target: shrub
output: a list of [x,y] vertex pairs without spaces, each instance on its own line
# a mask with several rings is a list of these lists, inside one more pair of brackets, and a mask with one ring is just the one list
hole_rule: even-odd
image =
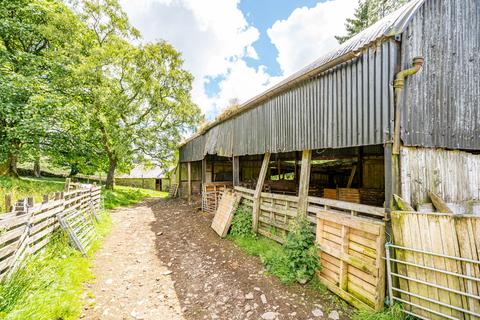
[[240,205],[235,212],[232,221],[230,232],[231,235],[235,237],[253,237],[255,236],[252,230],[252,211],[249,207],[244,205]]
[[294,224],[285,241],[284,248],[290,269],[295,278],[298,282],[303,284],[307,282],[314,276],[316,271],[320,266],[319,258],[315,244],[315,236],[312,231],[309,221],[304,218],[299,218]]

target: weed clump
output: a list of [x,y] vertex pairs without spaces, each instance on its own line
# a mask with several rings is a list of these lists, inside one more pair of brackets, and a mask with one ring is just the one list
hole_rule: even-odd
[[306,219],[300,219],[292,226],[292,230],[286,238],[283,246],[272,240],[256,235],[252,230],[252,212],[250,208],[246,206],[240,206],[234,214],[230,231],[230,236],[237,245],[251,255],[259,257],[269,273],[276,276],[284,283],[288,284],[297,281],[303,284],[309,281],[313,276],[320,265],[316,248],[314,242],[315,238],[309,223]]
[[316,271],[320,266],[320,262],[315,243],[315,236],[311,229],[310,222],[304,217],[297,219],[287,237],[284,245],[284,249],[286,254],[289,266],[297,281],[303,284],[309,281],[314,276]]

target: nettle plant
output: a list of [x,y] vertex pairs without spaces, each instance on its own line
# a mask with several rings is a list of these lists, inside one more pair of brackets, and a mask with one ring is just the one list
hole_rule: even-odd
[[230,233],[232,236],[249,237],[253,237],[254,235],[252,228],[252,210],[247,206],[241,204],[235,212],[232,221]]
[[300,217],[295,222],[285,240],[284,248],[288,261],[290,270],[295,276],[295,278],[298,282],[303,284],[309,281],[314,276],[316,271],[321,267],[319,257],[315,243],[315,236],[312,231],[310,223],[306,218]]

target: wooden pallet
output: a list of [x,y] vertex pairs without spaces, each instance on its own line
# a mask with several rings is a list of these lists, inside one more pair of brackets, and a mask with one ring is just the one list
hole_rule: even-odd
[[230,190],[226,190],[221,198],[215,215],[212,221],[212,228],[220,237],[224,238],[227,234],[230,227],[233,215],[238,206],[241,197],[236,194]]

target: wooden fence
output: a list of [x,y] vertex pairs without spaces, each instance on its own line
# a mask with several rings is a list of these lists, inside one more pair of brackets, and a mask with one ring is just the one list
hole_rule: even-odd
[[[331,290],[358,308],[377,310],[381,309],[384,303],[385,283],[385,264],[383,260],[385,249],[385,224],[383,220],[386,211],[382,208],[331,199],[312,197],[308,197],[307,217],[317,228],[313,227],[320,250],[319,254],[321,259],[322,269],[318,274],[321,281]],[[261,193],[258,232],[267,237],[282,243],[291,226],[291,222],[297,218],[298,196],[283,195],[268,193]],[[241,187],[235,187],[235,191],[242,196],[242,203],[252,207],[254,190]]]
[[11,212],[0,215],[0,278],[2,278],[12,270],[14,270],[26,256],[38,252],[48,244],[54,231],[60,227],[57,215],[62,213],[79,212],[83,214],[95,211],[100,209],[100,187],[85,185],[79,185],[78,189],[73,190],[63,193],[58,192],[52,200],[45,196],[43,203],[35,204],[31,198],[18,201]]
[[395,244],[391,246],[394,257],[390,259],[392,268],[391,273],[392,284],[390,290],[392,298],[403,303],[405,307],[405,311],[420,318],[433,319],[480,319],[480,216],[443,214],[439,213],[392,212],[392,225]]

